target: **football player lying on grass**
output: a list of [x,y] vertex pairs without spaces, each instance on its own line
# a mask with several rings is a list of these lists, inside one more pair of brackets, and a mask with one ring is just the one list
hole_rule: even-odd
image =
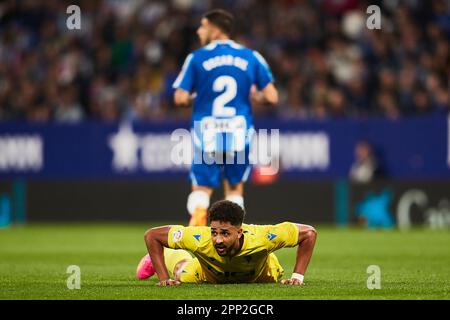
[[142,258],[137,268],[137,279],[147,279],[156,273],[159,279],[158,286],[179,285],[183,283],[276,283],[283,277],[284,271],[277,258],[273,252],[281,248],[298,246],[295,266],[292,276],[288,279],[280,280],[283,285],[304,285],[304,276],[312,255],[317,235],[316,231],[312,226],[287,222],[273,225],[248,225],[243,223],[245,213],[241,206],[231,201],[223,200],[213,204],[208,211],[208,218],[210,226],[198,226],[184,227],[179,225],[156,227],[148,230],[145,234],[145,242],[149,253]]

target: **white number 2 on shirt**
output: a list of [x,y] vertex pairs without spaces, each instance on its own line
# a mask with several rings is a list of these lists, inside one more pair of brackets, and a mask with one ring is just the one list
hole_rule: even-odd
[[236,109],[231,106],[226,106],[226,104],[233,100],[237,94],[237,85],[236,81],[233,77],[229,76],[220,76],[214,81],[213,86],[213,90],[216,92],[220,92],[225,91],[216,98],[213,102],[213,106],[212,115],[215,117],[233,117],[236,113]]

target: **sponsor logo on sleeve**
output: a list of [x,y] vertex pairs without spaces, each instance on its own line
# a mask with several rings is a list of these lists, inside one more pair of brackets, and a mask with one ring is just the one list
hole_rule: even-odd
[[177,230],[173,232],[172,237],[174,243],[176,243],[180,241],[181,241],[183,235],[183,231],[181,230]]

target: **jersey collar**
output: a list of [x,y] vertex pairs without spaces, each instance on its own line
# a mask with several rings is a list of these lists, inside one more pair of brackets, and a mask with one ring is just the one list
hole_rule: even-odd
[[227,39],[225,40],[217,40],[211,41],[207,46],[206,44],[205,49],[210,50],[211,50],[215,49],[217,45],[223,44],[227,44],[234,48],[239,49],[243,47],[231,39]]
[[231,44],[229,45],[236,43],[231,39],[227,39],[223,40],[214,40],[209,43],[211,44]]

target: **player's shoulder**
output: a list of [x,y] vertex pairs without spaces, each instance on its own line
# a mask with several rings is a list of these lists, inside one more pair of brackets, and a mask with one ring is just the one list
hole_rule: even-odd
[[242,227],[244,235],[246,235],[256,240],[262,240],[267,238],[268,233],[270,229],[270,225],[254,224],[243,224]]
[[269,241],[277,237],[279,233],[287,232],[291,230],[292,228],[296,228],[296,224],[291,222],[286,221],[276,224],[267,224],[263,225],[253,224],[243,224],[243,229],[244,233],[248,233],[256,237],[261,239],[263,238],[269,240]]
[[175,225],[169,225],[170,229],[181,229],[187,232],[196,232],[194,231],[208,232],[210,231],[210,227],[208,226],[193,226]]
[[242,226],[243,230],[255,230],[264,231],[273,228],[277,228],[289,226],[294,225],[296,224],[293,222],[287,221],[283,221],[283,222],[272,224],[247,224],[243,223]]
[[192,64],[195,65],[201,64],[203,61],[209,58],[209,55],[207,51],[205,51],[204,47],[202,47],[195,50],[194,50],[189,54],[187,59],[189,59]]
[[232,40],[226,40],[220,41],[213,42],[207,45],[194,50],[188,55],[188,58],[196,59],[210,55],[214,55],[216,49],[219,49],[219,44],[227,44],[229,49],[237,52],[241,55],[247,55],[259,60],[261,59],[264,60],[264,59],[260,52],[256,50],[250,48],[242,44],[236,42]]
[[208,226],[177,226],[185,231],[184,232],[191,234],[210,234],[210,232],[211,228]]
[[261,53],[256,50],[252,50],[252,57],[261,64],[267,66],[268,64],[266,60]]
[[187,226],[189,227],[184,227],[189,230],[188,231],[189,236],[190,236],[192,241],[196,241],[199,244],[209,241],[211,236],[211,228],[208,226]]
[[169,232],[170,232],[174,242],[181,241],[181,240],[186,241],[192,241],[203,242],[204,240],[208,241],[211,234],[210,227],[206,226],[192,226],[172,225]]

